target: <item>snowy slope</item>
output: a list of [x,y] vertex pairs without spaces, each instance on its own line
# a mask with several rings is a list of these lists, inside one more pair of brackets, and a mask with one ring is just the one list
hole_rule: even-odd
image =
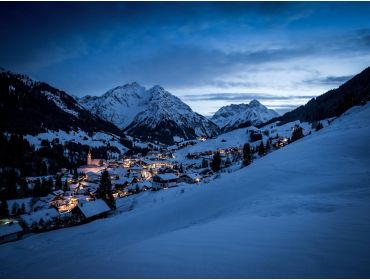
[[[370,208],[370,104],[362,107],[356,107],[334,121],[330,126],[270,154],[235,173],[227,174],[209,184],[175,188],[158,192],[147,192],[131,198],[121,202],[116,216],[81,226],[31,236],[18,242],[0,245],[0,277],[48,277],[129,278],[292,278],[370,278],[370,219],[368,215]],[[128,212],[124,209],[134,209]]]
[[28,76],[7,71],[0,71],[0,118],[2,121],[0,124],[0,129],[5,132],[26,135],[34,135],[54,131],[83,131],[86,133],[97,133],[114,134],[125,139],[124,133],[114,125],[92,114],[78,103],[75,98],[63,91],[53,87],[43,82],[32,79]]
[[192,111],[190,107],[161,87],[155,86],[148,90],[136,83],[132,83],[111,90],[100,97],[94,97],[88,96],[83,98],[78,102],[93,113],[125,130],[133,136],[146,140],[152,141],[156,140],[165,143],[170,144],[174,142],[174,138],[193,139],[199,136],[215,136],[218,132],[218,127],[213,123],[204,117]]
[[150,98],[150,95],[145,88],[134,82],[135,83],[128,84],[111,89],[100,97],[94,96],[86,96],[78,100],[85,108],[104,119],[115,124],[122,129],[128,126],[132,122],[136,115],[137,115],[145,109]]
[[[91,147],[105,147],[109,144],[109,145],[117,148],[120,152],[122,154],[128,151],[128,148],[123,145],[120,141],[120,137],[116,135],[102,132],[98,132],[90,134],[80,130],[67,132],[62,130],[56,131],[49,131],[35,135],[25,135],[24,138],[37,149],[40,149],[42,140],[46,140],[50,142],[57,138],[60,144],[64,144],[70,141],[75,143],[79,143],[83,145],[87,145]],[[114,156],[119,156],[118,154]]]
[[266,122],[271,119],[278,116],[278,113],[273,110],[269,109],[263,105],[257,100],[253,100],[248,104],[233,104],[226,106],[222,107],[212,116],[211,120],[215,123],[224,131],[229,131],[233,129],[237,128],[246,123],[250,121],[250,125],[257,125]]

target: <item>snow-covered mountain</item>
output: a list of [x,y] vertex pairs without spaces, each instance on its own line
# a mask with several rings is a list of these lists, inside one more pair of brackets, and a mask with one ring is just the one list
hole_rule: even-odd
[[82,143],[87,144],[92,143],[93,139],[96,134],[105,136],[103,138],[116,139],[117,145],[124,151],[123,143],[130,146],[130,142],[122,131],[112,123],[106,121],[91,113],[79,104],[75,98],[63,91],[53,87],[46,83],[35,80],[25,75],[19,74],[4,70],[0,70],[0,116],[1,122],[0,129],[4,132],[25,135],[41,135],[50,139],[57,138],[63,142],[64,140],[73,139],[75,134],[80,135],[87,140]]
[[204,117],[192,111],[190,107],[184,103],[177,97],[173,95],[160,86],[154,86],[148,90],[136,83],[132,83],[112,89],[100,97],[95,97],[87,96],[79,100],[81,105],[93,113],[125,130],[131,135],[144,140],[157,141],[170,144],[179,139],[193,139],[199,136],[213,136],[219,133],[219,128],[212,122]]
[[256,125],[263,123],[273,118],[278,116],[278,113],[273,110],[269,109],[265,106],[261,104],[258,100],[253,100],[248,104],[233,104],[226,106],[222,107],[212,116],[211,120],[219,126],[222,131],[229,131],[243,126]]
[[[29,236],[19,241],[0,245],[0,278],[44,278],[56,276],[66,278],[316,278],[368,278],[370,274],[370,221],[368,216],[370,205],[370,104],[351,109],[323,129],[255,161],[249,166],[231,174],[223,173],[220,178],[207,184],[187,185],[156,192],[147,192],[119,200],[116,215],[84,225]],[[81,252],[84,257],[76,257],[76,252]],[[54,260],[63,256],[63,263]]]

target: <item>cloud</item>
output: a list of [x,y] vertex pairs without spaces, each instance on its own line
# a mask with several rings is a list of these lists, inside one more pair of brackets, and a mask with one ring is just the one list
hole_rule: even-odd
[[256,93],[209,93],[207,94],[199,94],[183,95],[182,98],[188,101],[236,101],[240,102],[249,100],[256,99],[264,101],[269,100],[281,100],[279,101],[296,99],[298,100],[301,99],[307,100],[315,97],[316,96],[308,95],[285,96],[279,95],[266,94]]
[[348,75],[344,76],[330,76],[319,78],[306,80],[302,83],[308,84],[325,85],[329,85],[338,86],[344,83],[349,80],[354,76],[352,75]]

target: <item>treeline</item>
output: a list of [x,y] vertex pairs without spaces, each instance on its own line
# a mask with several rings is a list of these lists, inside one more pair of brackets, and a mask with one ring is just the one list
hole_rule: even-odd
[[[88,145],[83,145],[79,143],[69,142],[61,144],[57,138],[52,141],[43,140],[38,150],[20,135],[15,134],[7,135],[0,132],[0,199],[10,199],[31,196],[41,196],[45,194],[55,187],[46,187],[47,182],[41,181],[35,185],[36,190],[32,192],[27,191],[27,183],[24,177],[31,177],[55,175],[63,168],[69,170],[71,174],[76,172],[77,167],[86,164],[87,153],[90,148]],[[109,153],[119,153],[119,149],[114,146],[107,145],[106,147],[91,148],[93,158],[98,158],[109,159]]]

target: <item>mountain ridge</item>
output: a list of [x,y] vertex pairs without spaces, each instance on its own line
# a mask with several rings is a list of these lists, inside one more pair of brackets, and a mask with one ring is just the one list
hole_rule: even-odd
[[166,91],[161,85],[156,85],[148,89],[135,82],[124,85],[116,87],[97,97],[86,96],[80,99],[80,104],[94,114],[96,114],[106,120],[112,122],[120,128],[132,136],[140,138],[141,140],[156,141],[167,144],[173,144],[176,139],[194,139],[199,136],[213,137],[219,133],[219,128],[214,123],[203,116],[195,112],[179,98]]
[[265,106],[261,104],[258,100],[254,99],[248,104],[244,103],[238,104],[233,104],[221,107],[210,119],[220,127],[221,131],[225,132],[245,126],[252,125],[258,125],[278,116],[278,113],[273,110],[269,109]]

